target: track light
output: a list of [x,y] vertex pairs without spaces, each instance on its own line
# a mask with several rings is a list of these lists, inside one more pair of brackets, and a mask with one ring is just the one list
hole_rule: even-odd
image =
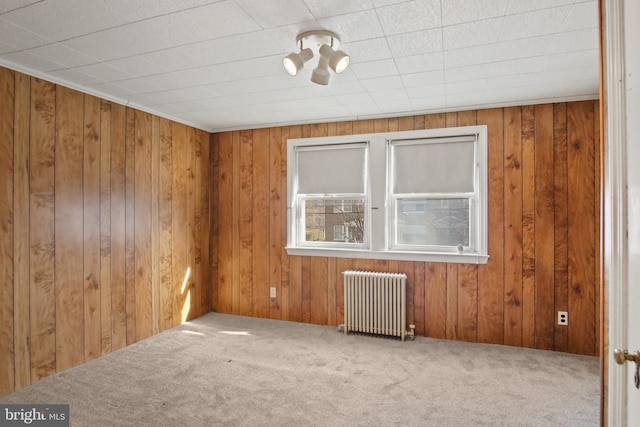
[[348,66],[350,61],[350,57],[342,51],[336,51],[331,47],[327,45],[322,45],[319,51],[322,56],[326,56],[328,59],[328,65],[332,70],[338,74],[342,73]]
[[[330,75],[328,70],[329,60],[327,56],[321,54],[319,59],[318,66],[314,70],[311,77],[311,81],[317,84],[323,85],[327,85],[330,79]],[[327,45],[323,45],[324,48]]]
[[290,75],[294,76],[303,68],[305,63],[310,60],[313,56],[313,52],[309,48],[305,48],[299,53],[292,53],[287,56],[283,59],[283,64],[286,70]]
[[283,64],[286,71],[293,76],[297,75],[304,66],[316,53],[319,58],[317,66],[314,70],[311,77],[311,81],[317,84],[324,85],[328,84],[330,78],[329,67],[337,74],[342,73],[348,66],[351,58],[343,51],[337,50],[340,44],[340,39],[335,33],[324,30],[315,30],[301,33],[297,36],[296,41],[300,49],[300,53],[292,53],[286,56],[283,60]]

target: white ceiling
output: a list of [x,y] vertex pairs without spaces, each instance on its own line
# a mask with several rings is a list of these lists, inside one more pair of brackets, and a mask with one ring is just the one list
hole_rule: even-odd
[[[506,105],[518,105],[554,101],[597,98],[599,85],[598,0],[157,0],[0,0],[0,64],[8,67],[210,131],[415,114]],[[295,78],[285,73],[281,59],[296,48],[296,34],[310,29],[326,29],[340,34],[343,49],[351,56],[351,65],[342,75],[332,74],[329,86],[318,86],[309,80],[315,59]]]

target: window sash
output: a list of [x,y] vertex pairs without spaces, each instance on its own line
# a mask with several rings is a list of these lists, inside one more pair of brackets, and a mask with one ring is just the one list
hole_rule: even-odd
[[[478,253],[477,240],[477,228],[476,217],[478,205],[476,195],[471,193],[455,193],[453,194],[414,194],[408,195],[404,194],[391,196],[391,210],[389,230],[390,230],[390,242],[389,249],[392,250],[426,252],[471,253]],[[467,234],[468,240],[467,244],[446,245],[438,244],[407,243],[400,241],[400,201],[413,201],[446,200],[468,200],[467,212],[468,230]],[[425,230],[429,229],[425,224]]]
[[[366,195],[360,193],[350,194],[334,194],[330,195],[320,194],[300,194],[296,197],[297,235],[296,242],[299,247],[328,247],[349,248],[366,249],[369,247],[370,235],[370,220],[367,207],[368,204]],[[362,230],[362,242],[343,242],[326,239],[327,233],[333,233],[333,226],[329,230],[325,225],[324,230],[325,236],[325,240],[320,241],[306,240],[306,234],[307,230],[306,223],[306,202],[313,200],[320,200],[339,203],[343,203],[347,200],[361,201],[363,206],[362,213],[363,217]],[[352,215],[354,212],[346,212]]]

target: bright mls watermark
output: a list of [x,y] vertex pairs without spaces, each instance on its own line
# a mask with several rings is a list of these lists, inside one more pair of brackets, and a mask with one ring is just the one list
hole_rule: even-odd
[[0,404],[0,427],[11,426],[27,426],[50,427],[69,427],[69,404]]

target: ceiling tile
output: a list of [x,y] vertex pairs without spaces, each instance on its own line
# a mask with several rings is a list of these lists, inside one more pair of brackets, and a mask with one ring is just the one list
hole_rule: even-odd
[[565,20],[572,6],[564,6],[550,9],[546,9],[507,16],[503,20],[500,36],[501,40],[512,40],[538,36],[555,33],[558,28],[563,28]]
[[389,44],[394,57],[400,57],[437,52],[442,51],[443,48],[442,29],[433,29],[395,35],[388,37]]
[[373,3],[369,0],[352,0],[348,1],[340,0],[304,0],[304,2],[316,19],[324,18],[352,13],[370,9],[373,9]]
[[40,0],[3,0],[0,4],[0,15],[10,11],[29,5],[35,3],[42,1]]
[[468,92],[466,93],[462,93],[447,95],[446,98],[446,105],[447,109],[464,107],[481,106],[484,101],[484,92]]
[[370,94],[372,99],[380,106],[386,102],[397,101],[409,102],[409,98],[405,90],[397,89],[382,90]]
[[122,15],[127,17],[130,22],[146,19],[162,15],[173,13],[182,10],[195,8],[222,1],[202,0],[137,0],[133,1],[129,0],[109,0],[108,4],[112,9],[116,10]]
[[406,89],[407,95],[411,99],[445,96],[445,88],[444,84],[435,84],[433,85],[429,85],[412,87]]
[[446,26],[469,22],[478,21],[486,19],[500,17],[504,16],[509,0],[480,0],[472,2],[468,0],[447,0],[442,3],[442,25]]
[[[508,1],[505,13],[509,15],[532,11],[559,7],[576,3],[576,0],[537,0],[533,1]],[[595,0],[589,0],[590,2],[595,3]],[[581,2],[585,0],[577,0]]]
[[481,64],[492,62],[494,57],[494,53],[496,49],[497,44],[488,44],[479,46],[462,48],[460,49],[453,49],[444,51],[444,59],[445,67],[450,68]]
[[598,29],[598,6],[597,2],[593,1],[591,2],[577,3],[573,4],[563,25],[563,29],[566,31],[577,30],[588,28]]
[[479,21],[477,21],[443,27],[442,32],[443,45],[445,50],[465,48],[466,47],[490,44],[495,43],[499,41],[501,27],[503,18],[495,18]]
[[392,76],[388,77],[385,77],[363,80],[361,82],[365,89],[371,92],[376,91],[395,89],[399,89],[404,88],[401,78],[398,76]]
[[482,64],[471,66],[445,69],[445,79],[447,83],[486,78],[492,76],[492,64]]
[[41,57],[32,54],[26,51],[22,51],[18,52],[13,52],[0,55],[0,59],[14,63],[18,63],[30,69],[41,72],[45,72],[64,68],[64,65],[50,61]]
[[49,74],[53,76],[57,79],[61,79],[67,81],[72,82],[76,85],[80,85],[85,86],[95,85],[103,82],[102,80],[81,72],[74,69],[63,69],[49,72]]
[[167,71],[165,68],[141,56],[136,55],[124,58],[116,59],[109,61],[108,64],[123,71],[139,77],[142,76],[146,76],[161,73]]
[[439,84],[443,84],[445,81],[444,74],[444,70],[438,70],[436,71],[424,72],[408,74],[405,74],[401,76],[403,83],[405,88],[410,88],[423,86],[427,86]]
[[596,48],[599,42],[599,32],[597,28],[591,28],[580,30],[560,33],[553,36],[553,40],[548,44],[547,51],[549,53],[559,53],[580,50],[584,50]]
[[376,12],[386,35],[392,35],[435,28],[441,25],[440,19],[441,13],[439,0],[418,0],[398,4],[386,7],[378,8]]
[[359,104],[349,104],[344,107],[353,115],[357,117],[365,116],[370,116],[382,114],[381,110],[376,104],[371,102]]
[[0,39],[4,45],[12,46],[16,50],[22,50],[44,45],[49,44],[53,41],[41,36],[32,31],[27,30],[16,25],[0,17]]
[[401,74],[405,74],[430,71],[443,69],[443,52],[436,52],[436,53],[417,55],[409,56],[395,59],[398,69]]
[[419,98],[411,99],[411,104],[414,110],[421,112],[426,112],[430,110],[438,110],[446,108],[446,100],[445,96],[437,96],[431,97]]
[[268,1],[260,0],[235,0],[238,5],[242,8],[263,28],[268,28],[296,23],[313,20],[314,17],[302,0],[272,0]]
[[[205,30],[209,33],[209,38],[215,38],[261,30],[260,26],[243,10],[233,1],[225,1],[191,9],[179,13],[184,22],[191,26],[196,25]],[[189,32],[194,31],[191,28]]]
[[495,44],[495,49],[493,59],[495,61],[501,61],[529,57],[533,57],[543,55],[551,44],[553,44],[553,35],[547,35],[502,42]]
[[366,79],[393,75],[397,75],[398,73],[395,63],[392,59],[385,59],[387,60],[373,61],[353,64],[350,67],[354,74],[360,79]]
[[75,70],[82,72],[86,74],[97,78],[104,81],[110,82],[128,79],[136,77],[136,76],[113,67],[105,63],[98,63],[80,67],[76,67]]
[[363,62],[379,60],[393,58],[387,42],[385,38],[380,37],[373,39],[348,43],[340,48],[350,55],[352,64]]
[[132,79],[122,80],[117,82],[118,86],[129,91],[134,94],[147,93],[158,92],[167,89],[154,84],[143,78],[134,78]]
[[[81,0],[50,0],[33,4],[3,15],[3,19],[8,20],[24,28],[28,28],[42,36],[54,41],[58,41],[92,33],[129,22],[125,16],[121,15],[107,2],[100,2]],[[68,25],[60,25],[61,21]]]
[[61,43],[54,43],[47,45],[38,47],[28,50],[29,53],[50,61],[64,64],[64,68],[70,68],[87,65],[98,62],[95,58],[84,54],[68,47]]
[[352,13],[319,20],[318,23],[322,28],[326,28],[338,34],[342,43],[350,43],[356,41],[365,40],[382,37],[384,35],[378,19],[374,10],[368,10],[366,11]]
[[492,63],[491,74],[494,76],[498,76],[529,73],[534,72],[539,70],[541,65],[541,57],[533,57],[531,58],[525,58],[506,61],[501,61]]

